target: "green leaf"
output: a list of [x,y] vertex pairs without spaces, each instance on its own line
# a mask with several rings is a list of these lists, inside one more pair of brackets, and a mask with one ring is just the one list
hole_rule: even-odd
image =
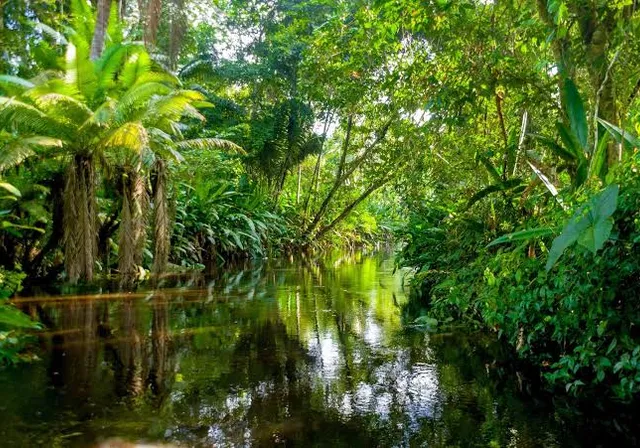
[[469,208],[479,201],[485,198],[491,194],[498,192],[508,191],[516,188],[523,185],[522,180],[518,178],[514,178],[497,184],[491,185],[485,188],[472,196],[467,204],[467,208]]
[[18,309],[12,306],[4,305],[0,305],[0,324],[6,325],[10,327],[19,328],[37,328],[38,324],[31,320],[29,316],[23,313]]
[[536,134],[528,134],[534,138],[548,148],[557,156],[568,162],[575,162],[578,158],[573,150],[569,150],[558,144],[555,140],[548,137]]
[[589,172],[589,176],[596,176],[603,181],[605,180],[607,164],[607,146],[610,138],[610,134],[605,134],[600,137],[595,151],[592,156],[590,161]]
[[[611,362],[608,358],[604,357],[600,357],[599,364],[602,368],[612,367],[612,363]],[[612,342],[612,343],[615,349],[615,344],[616,340],[614,339]],[[609,353],[610,353],[610,351],[606,352]]]
[[614,224],[612,216],[617,207],[617,201],[619,190],[618,185],[611,185],[602,192],[592,202],[587,218],[589,220],[590,226],[579,236],[578,243],[589,250],[594,254],[603,247],[610,235]]
[[613,219],[610,218],[606,220],[599,220],[591,226],[590,226],[582,233],[578,239],[578,244],[588,249],[594,254],[603,247],[610,235],[614,224]]
[[617,142],[621,144],[624,142],[626,147],[629,149],[636,148],[640,148],[640,140],[628,131],[625,131],[618,127],[602,119],[598,118],[598,122],[606,129],[608,133],[614,137]]
[[5,182],[0,182],[0,188],[4,189],[13,195],[17,197],[21,197],[21,193],[20,192],[17,188],[10,184]]
[[577,242],[594,253],[601,249],[609,237],[613,226],[613,221],[611,217],[617,208],[617,201],[619,189],[618,185],[611,185],[592,198],[575,213],[560,235],[554,240],[550,251],[546,266],[547,272],[552,268],[567,248]]
[[529,161],[526,162],[531,168],[539,179],[540,179],[547,189],[554,197],[558,197],[558,192],[556,188],[553,184],[543,172]]
[[491,247],[496,245],[518,241],[529,240],[534,238],[538,238],[548,236],[553,234],[554,229],[545,227],[546,228],[540,228],[528,229],[508,234],[498,238],[491,242],[487,247]]
[[573,154],[574,154],[576,158],[580,159],[584,158],[584,151],[579,142],[576,135],[564,124],[560,122],[556,123],[556,128],[565,148]]
[[10,75],[2,74],[0,77],[0,86],[10,89],[12,93],[18,93],[14,90],[24,91],[22,90],[33,88],[34,84],[29,81],[19,77]]
[[492,163],[488,158],[482,155],[477,155],[477,160],[480,161],[487,170],[491,177],[497,182],[502,182],[502,178],[499,173],[498,171]]
[[571,79],[566,79],[564,85],[564,92],[567,108],[567,113],[572,131],[583,149],[587,150],[588,134],[588,124],[583,102],[579,92],[576,86]]
[[236,144],[228,140],[215,138],[198,138],[196,139],[184,140],[176,144],[177,147],[182,150],[230,150],[242,154],[246,154],[243,148]]
[[439,323],[437,319],[427,316],[420,316],[414,320],[414,324],[416,325],[425,326],[431,328],[437,327]]
[[577,167],[576,170],[574,183],[576,187],[580,187],[587,181],[589,174],[589,162],[585,159],[580,162]]

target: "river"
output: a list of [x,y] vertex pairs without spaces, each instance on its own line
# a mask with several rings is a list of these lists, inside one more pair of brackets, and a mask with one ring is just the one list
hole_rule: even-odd
[[216,275],[167,279],[152,289],[149,285],[132,294],[103,291],[18,298],[16,303],[45,320],[48,328],[38,334],[40,361],[0,371],[0,446],[33,447],[129,446],[125,442],[189,447],[222,446],[429,446],[528,447],[581,446],[580,437],[566,429],[551,406],[530,397],[519,375],[503,365],[504,351],[489,338],[476,334],[431,332],[403,324],[403,272],[395,272],[390,257],[339,254],[316,260],[274,260],[224,271]]

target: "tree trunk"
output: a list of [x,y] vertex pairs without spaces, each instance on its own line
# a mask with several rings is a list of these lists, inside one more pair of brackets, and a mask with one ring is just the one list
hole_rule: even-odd
[[[591,2],[575,2],[573,12],[579,17],[580,30],[586,58],[586,66],[593,94],[598,104],[598,117],[615,125],[619,124],[618,120],[613,77],[609,76],[609,59],[607,53],[609,49],[610,35],[617,24],[612,15],[598,10],[596,5]],[[607,149],[607,164],[609,168],[618,163],[620,156],[615,142],[610,142]]]
[[311,182],[311,185],[308,192],[306,196],[304,207],[304,216],[306,217],[309,212],[310,198],[317,193],[318,189],[320,173],[324,149],[326,142],[328,130],[332,120],[333,116],[333,112],[330,113],[328,112],[325,120],[321,143],[321,144]]
[[184,38],[184,36],[188,26],[185,8],[185,0],[173,0],[174,11],[171,15],[170,33],[169,52],[169,64],[171,70],[176,70],[178,63],[178,58]]
[[106,274],[110,274],[111,256],[111,251],[110,240],[117,230],[120,223],[119,221],[121,205],[116,207],[116,210],[107,217],[98,230],[98,258],[102,260],[103,269]]
[[125,16],[127,7],[127,3],[126,0],[118,0],[118,18],[121,20],[123,20]]
[[301,193],[301,187],[302,169],[302,165],[301,162],[298,166],[297,181],[296,203],[296,205],[298,205],[300,201]]
[[308,215],[311,196],[317,194],[318,188],[318,183],[320,174],[320,170],[322,161],[322,148],[317,158],[314,170],[311,181],[311,184],[306,196],[304,205],[303,209],[305,219]]
[[343,177],[344,167],[350,143],[351,134],[353,123],[353,116],[349,115],[347,123],[346,135],[343,144],[341,157],[339,165],[337,169],[336,176],[333,187],[325,198],[320,208],[315,215],[313,220],[304,233],[304,237],[310,237],[314,230],[316,229],[328,206],[344,180]]
[[373,184],[366,190],[355,200],[351,203],[341,212],[339,216],[334,219],[331,223],[324,227],[319,230],[315,236],[316,241],[317,240],[321,239],[324,235],[330,231],[338,224],[343,220],[362,202],[366,199],[374,192],[381,187],[388,181],[390,177],[388,177]]
[[[598,107],[598,117],[614,125],[618,125],[618,118],[613,79],[607,74],[608,68],[608,59],[606,55],[606,38],[603,30],[594,33],[594,38],[588,48],[588,70],[592,90],[600,97],[597,99]],[[608,145],[607,152],[607,166],[611,167],[615,165],[620,161],[620,155],[617,146],[612,140]]]
[[119,247],[118,270],[125,284],[133,280],[138,272],[138,266],[142,265],[144,247],[146,242],[146,214],[148,198],[144,180],[141,174],[140,167],[136,167],[125,171],[123,186],[123,198],[121,220],[119,231]]
[[97,16],[91,47],[90,56],[92,60],[98,59],[101,55],[104,48],[106,32],[108,26],[110,14],[111,0],[98,0],[97,9]]
[[553,17],[548,10],[546,0],[537,0],[538,12],[543,21],[554,33],[554,37],[550,44],[553,52],[557,70],[557,75],[558,89],[562,113],[566,112],[566,100],[564,96],[564,83],[567,78],[574,79],[575,67],[571,60],[570,43],[568,34],[561,38],[557,37],[559,33]]
[[147,17],[144,32],[144,41],[147,48],[151,48],[155,47],[157,39],[157,33],[161,16],[162,4],[162,0],[149,0],[148,4]]
[[350,163],[349,169],[346,169],[346,161],[347,149],[349,144],[351,124],[352,124],[352,118],[350,115],[343,151],[337,173],[336,179],[332,188],[316,214],[312,222],[302,236],[308,239],[317,227],[321,219],[326,212],[328,206],[331,201],[344,182],[359,168],[369,155],[385,138],[390,127],[394,120],[391,116],[382,126],[373,142],[364,148],[360,155]]
[[64,236],[65,266],[67,275],[71,283],[75,283],[79,280],[93,281],[94,269],[97,253],[96,210],[96,190],[95,169],[92,156],[76,155],[67,171],[67,176],[64,193]]
[[168,263],[170,248],[170,224],[167,194],[167,166],[164,160],[158,159],[155,164],[156,180],[153,194],[154,216],[154,257],[153,274],[159,274],[164,272]]
[[175,366],[171,356],[171,347],[169,310],[166,297],[162,294],[155,294],[152,300],[151,348],[151,353],[149,371],[147,378],[147,384],[153,395],[155,403],[163,403],[170,389],[167,388],[167,378],[173,370]]

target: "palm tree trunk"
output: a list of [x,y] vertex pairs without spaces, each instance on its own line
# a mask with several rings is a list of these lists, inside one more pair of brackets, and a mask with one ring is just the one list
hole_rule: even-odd
[[148,201],[148,197],[144,181],[139,167],[131,169],[127,169],[124,176],[123,197],[121,220],[119,231],[119,247],[118,270],[125,284],[131,281],[137,276],[138,268],[142,263],[144,247],[146,240],[146,213]]
[[158,159],[155,164],[156,178],[153,201],[154,207],[154,261],[153,270],[154,274],[159,274],[165,271],[168,261],[170,249],[170,225],[167,195],[167,166],[164,160]]
[[94,274],[94,267],[97,255],[96,202],[95,168],[91,156],[76,155],[67,171],[67,177],[64,192],[64,233],[65,269],[70,282],[75,283],[79,280],[92,281]]
[[91,51],[90,56],[92,60],[98,59],[102,53],[104,48],[106,32],[108,26],[110,14],[111,0],[98,0],[97,9],[97,16],[91,47]]

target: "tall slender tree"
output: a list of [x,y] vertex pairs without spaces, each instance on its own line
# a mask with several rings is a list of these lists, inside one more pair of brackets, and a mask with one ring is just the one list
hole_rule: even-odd
[[98,0],[97,5],[97,15],[91,45],[90,56],[93,61],[100,57],[105,46],[105,40],[110,18],[111,6],[111,0]]

